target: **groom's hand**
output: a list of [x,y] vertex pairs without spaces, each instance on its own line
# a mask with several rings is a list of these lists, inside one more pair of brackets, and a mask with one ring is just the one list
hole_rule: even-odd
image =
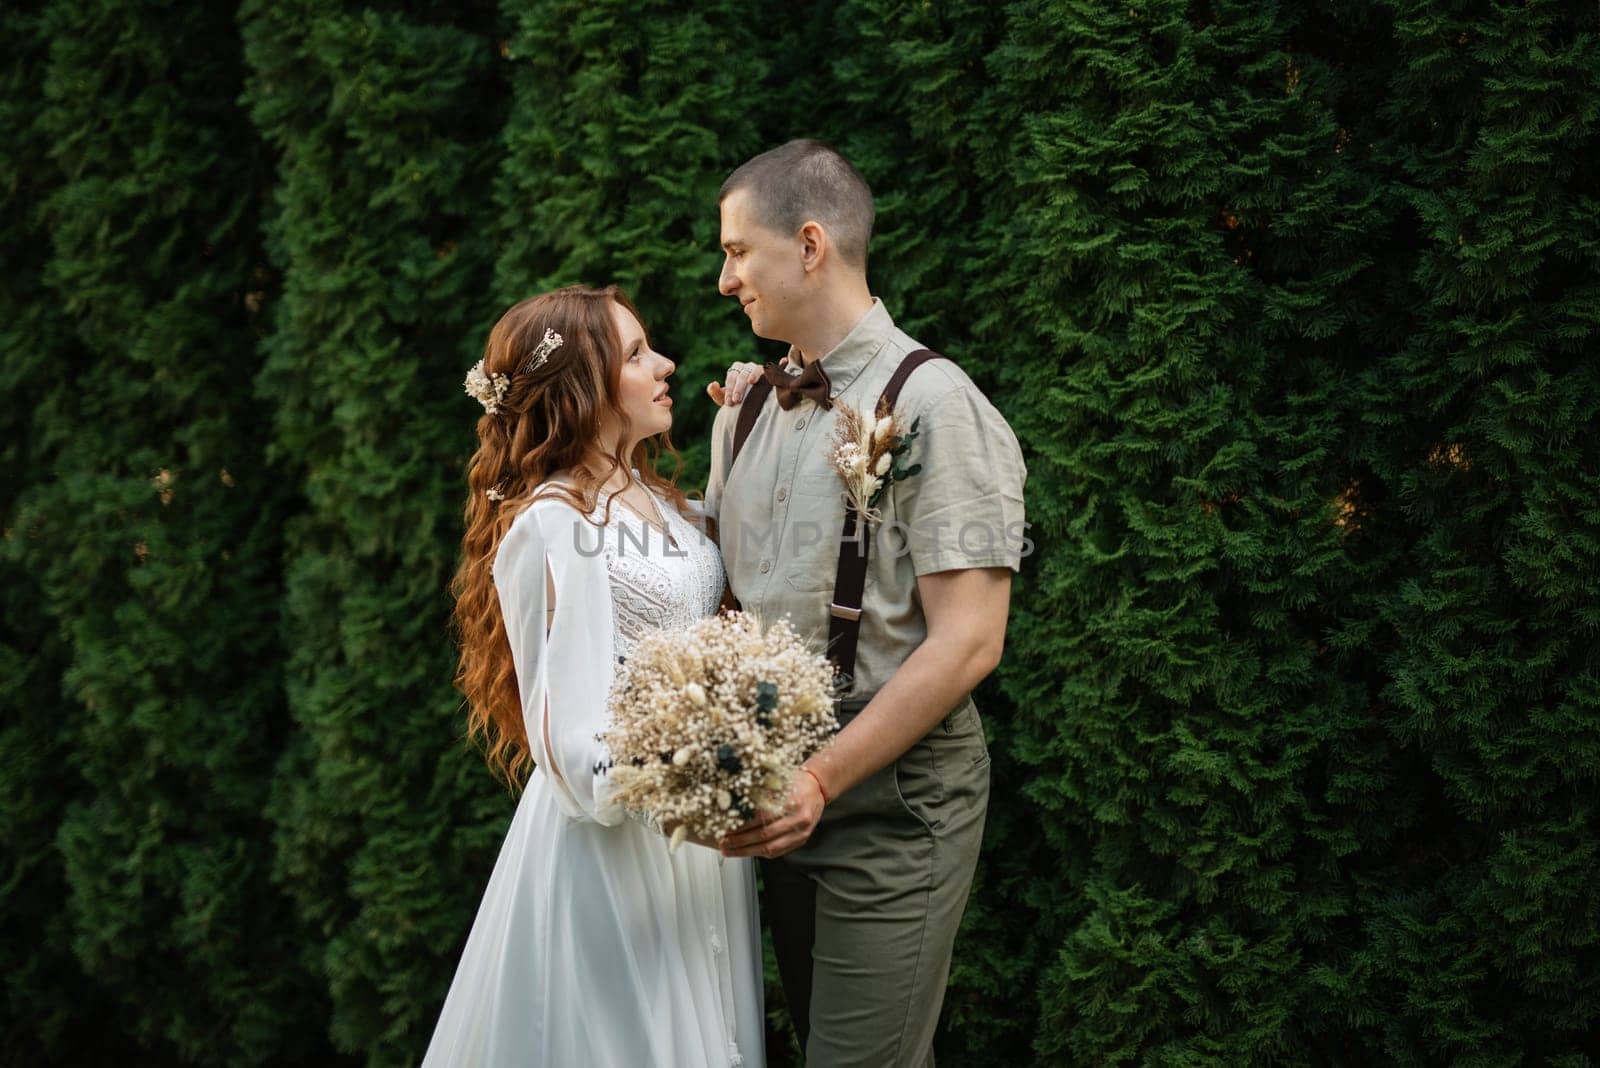
[[762,376],[763,371],[761,365],[745,362],[731,364],[727,372],[725,385],[714,381],[707,384],[706,391],[713,401],[720,406],[735,406],[742,402],[751,385]]
[[721,850],[724,856],[776,858],[798,849],[808,841],[821,817],[825,803],[820,786],[812,774],[800,770],[793,779],[783,813],[763,814],[721,840]]

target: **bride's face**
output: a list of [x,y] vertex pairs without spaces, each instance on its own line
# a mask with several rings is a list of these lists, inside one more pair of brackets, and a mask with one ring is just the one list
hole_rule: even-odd
[[[617,401],[630,420],[629,441],[622,442],[626,453],[638,441],[668,431],[672,422],[672,400],[668,393],[667,377],[676,369],[673,361],[652,349],[640,323],[628,310],[613,302],[610,308],[622,343],[623,359]],[[614,441],[622,428],[605,425],[611,421],[608,412],[601,430],[607,442]]]

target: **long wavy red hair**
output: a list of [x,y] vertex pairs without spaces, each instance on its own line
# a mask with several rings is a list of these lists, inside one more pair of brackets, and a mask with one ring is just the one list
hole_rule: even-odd
[[[673,458],[675,475],[679,458],[666,433],[640,442],[627,456],[606,449],[597,434],[603,412],[609,411],[627,440],[628,417],[617,400],[624,356],[612,309],[617,304],[639,318],[633,305],[614,285],[599,289],[570,286],[521,301],[507,310],[490,331],[483,358],[486,375],[505,374],[510,381],[495,414],[485,412],[477,422],[478,446],[467,467],[468,490],[461,558],[451,588],[455,600],[453,627],[460,651],[455,680],[468,708],[468,734],[482,745],[489,767],[514,791],[524,784],[533,764],[509,642],[492,576],[495,552],[515,518],[535,497],[561,496],[586,515],[597,504],[600,487],[620,469],[630,485],[636,468],[641,481],[683,512],[687,500],[672,478],[656,472],[656,458],[662,450]],[[563,342],[538,369],[523,369],[548,328],[563,336]],[[548,481],[558,471],[570,486]]]

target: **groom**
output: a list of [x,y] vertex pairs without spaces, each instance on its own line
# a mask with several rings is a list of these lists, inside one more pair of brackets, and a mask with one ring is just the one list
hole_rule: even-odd
[[[956,363],[929,352],[900,330],[869,288],[865,265],[874,212],[870,189],[847,159],[820,142],[800,139],[759,155],[735,170],[721,189],[722,293],[738,300],[758,336],[790,343],[788,358],[752,382],[730,374],[728,396],[714,423],[707,506],[717,521],[731,589],[745,610],[767,620],[787,615],[801,634],[829,635],[830,656],[849,683],[835,741],[796,775],[784,812],[766,814],[722,842],[726,855],[763,857],[764,899],[787,999],[808,1066],[928,1065],[956,935],[979,853],[989,790],[989,760],[971,691],[1001,660],[1011,584],[1025,545],[1022,495],[1025,469],[1015,437],[1002,417]],[[871,412],[883,396],[914,437],[897,468],[908,473],[882,495],[880,520],[856,537],[831,457],[835,420],[843,404]]]

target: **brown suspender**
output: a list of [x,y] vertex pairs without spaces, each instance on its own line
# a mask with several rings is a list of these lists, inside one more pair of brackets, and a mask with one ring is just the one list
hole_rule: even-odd
[[[867,531],[858,531],[858,515],[847,502],[841,538],[833,598],[829,610],[828,653],[844,688],[852,688],[871,538]],[[752,384],[745,398],[736,426],[729,469],[730,473],[773,387],[763,378]],[[893,410],[905,382],[918,367],[931,360],[945,358],[932,350],[922,349],[908,354],[895,369],[874,410],[880,415]]]
[[763,408],[767,396],[775,387],[763,377],[758,379],[751,384],[744,399],[736,424],[729,469],[731,474],[732,465],[737,459]]

